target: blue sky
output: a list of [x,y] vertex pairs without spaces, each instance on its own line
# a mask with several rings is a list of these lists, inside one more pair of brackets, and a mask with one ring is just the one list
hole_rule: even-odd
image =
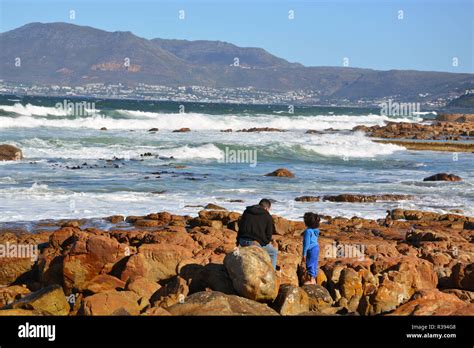
[[[349,66],[386,70],[393,69],[409,69],[460,72],[474,72],[474,0],[259,0],[194,0],[190,1],[130,0],[78,0],[0,0],[0,31],[4,32],[31,22],[66,22],[82,25],[87,25],[110,31],[130,31],[139,36],[149,38],[157,37],[196,40],[201,39],[226,41],[242,46],[261,47],[280,57],[309,66],[341,66],[345,57],[349,58]],[[180,10],[185,10],[185,20],[180,20],[178,16]],[[74,10],[76,15],[74,21],[69,18],[69,10]],[[290,9],[294,11],[294,20],[288,18]],[[458,66],[453,66],[453,58],[457,58]],[[399,10],[403,11],[403,19],[399,19]]]

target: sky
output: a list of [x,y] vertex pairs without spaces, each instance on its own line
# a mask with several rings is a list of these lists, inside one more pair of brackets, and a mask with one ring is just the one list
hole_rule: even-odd
[[[81,25],[86,25],[109,31],[130,31],[141,37],[198,40],[220,40],[247,47],[260,47],[279,57],[308,66],[346,66],[369,68],[381,70],[404,69],[474,73],[474,0],[252,0],[165,0],[53,0],[0,0],[0,32],[11,30],[31,22],[65,22]],[[70,18],[71,10],[76,18]]]

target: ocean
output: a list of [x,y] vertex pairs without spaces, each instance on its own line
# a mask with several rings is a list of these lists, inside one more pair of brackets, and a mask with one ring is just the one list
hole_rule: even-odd
[[[357,125],[383,125],[385,121],[420,122],[420,117],[382,117],[378,109],[296,106],[291,114],[287,106],[261,105],[244,105],[88,99],[95,107],[95,113],[70,115],[67,110],[56,107],[65,98],[0,96],[0,144],[12,144],[22,149],[25,159],[17,162],[0,162],[0,222],[26,222],[46,219],[91,218],[115,215],[141,215],[159,211],[194,215],[209,202],[237,212],[265,197],[274,200],[272,212],[287,218],[300,219],[306,210],[334,216],[376,218],[385,217],[387,209],[400,208],[447,212],[458,208],[466,215],[474,215],[474,172],[472,168],[474,154],[424,151],[409,151],[399,146],[374,142],[363,134],[349,131]],[[413,200],[375,203],[295,202],[295,197],[306,195],[318,196],[342,193],[379,194],[393,193],[415,195]],[[439,172],[451,172],[464,178],[462,182],[423,182],[423,178]],[[263,176],[278,168],[287,168],[295,174],[295,178],[280,178]],[[236,130],[254,127],[284,128],[285,132],[238,132]],[[190,128],[191,132],[172,132],[180,128]],[[307,129],[318,131],[313,134],[306,134]],[[68,98],[72,103],[85,100]],[[148,132],[152,128],[159,128],[158,132]],[[234,132],[220,132],[229,128]]]

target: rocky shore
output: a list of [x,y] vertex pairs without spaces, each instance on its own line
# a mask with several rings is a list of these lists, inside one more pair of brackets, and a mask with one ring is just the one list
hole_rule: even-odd
[[397,209],[388,212],[386,218],[377,220],[325,216],[321,226],[319,271],[316,285],[302,285],[301,255],[303,223],[274,216],[276,231],[274,242],[279,251],[277,272],[273,270],[268,255],[258,247],[234,248],[240,213],[223,210],[204,209],[195,217],[175,215],[165,212],[154,213],[144,216],[113,216],[103,219],[113,226],[107,230],[87,227],[87,220],[56,221],[45,224],[38,223],[32,234],[5,227],[0,233],[0,246],[13,252],[12,246],[33,245],[39,248],[36,257],[12,254],[0,258],[0,315],[335,315],[474,315],[474,218],[460,215]]
[[474,152],[474,122],[473,115],[439,115],[436,121],[427,123],[388,122],[383,126],[356,126],[352,131],[361,131],[375,138],[380,138],[375,142],[386,143],[390,143],[403,146],[410,150],[450,151],[451,152]]

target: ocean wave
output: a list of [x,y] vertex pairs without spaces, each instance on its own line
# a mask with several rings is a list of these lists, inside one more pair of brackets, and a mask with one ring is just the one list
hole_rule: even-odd
[[358,125],[383,125],[386,121],[405,122],[414,122],[422,119],[394,118],[375,114],[354,116],[344,115],[333,115],[291,116],[278,114],[242,115],[213,115],[198,113],[168,113],[148,112],[137,110],[103,110],[91,116],[50,119],[44,116],[68,116],[67,111],[58,108],[38,106],[28,104],[24,106],[18,103],[13,106],[0,106],[1,110],[14,113],[21,116],[15,117],[9,117],[1,116],[0,128],[31,128],[40,127],[63,128],[80,128],[99,129],[103,127],[113,130],[147,130],[151,128],[158,128],[162,130],[172,130],[185,127],[195,130],[205,130],[240,129],[258,127],[267,127],[291,130],[304,130],[309,129],[322,130],[326,129],[349,130]]
[[120,139],[120,143],[100,144],[76,140],[31,138],[15,142],[16,146],[22,148],[25,158],[99,159],[121,158],[132,159],[140,158],[140,154],[151,152],[154,155],[192,160],[211,159],[219,160],[224,156],[226,148],[247,149],[251,151],[256,150],[259,157],[278,158],[282,157],[309,160],[322,156],[326,157],[355,158],[371,158],[381,155],[389,155],[397,151],[405,151],[404,147],[396,145],[373,142],[362,133],[332,134],[305,135],[297,136],[288,132],[275,134],[271,133],[260,134],[252,133],[219,133],[214,135],[207,133],[204,139],[208,141],[203,143],[203,137],[195,135],[177,142],[170,140],[170,133],[155,145],[155,141],[147,139],[136,143],[136,139],[132,139],[127,143]]
[[16,103],[13,105],[0,105],[0,110],[1,110],[19,115],[26,116],[66,116],[68,115],[67,111],[59,108],[53,107],[38,106],[30,104],[23,105],[20,103]]
[[311,144],[301,144],[300,146],[304,149],[318,154],[324,156],[332,156],[350,159],[351,158],[370,158],[381,155],[390,155],[397,151],[402,151],[406,150],[404,147],[391,144],[386,144],[374,142],[360,133],[357,133],[348,135],[332,134],[324,134],[318,137],[315,137]]
[[213,144],[207,144],[191,146],[192,145],[180,145],[173,147],[141,146],[120,145],[116,144],[107,146],[82,146],[78,143],[71,143],[63,142],[59,145],[57,141],[52,143],[36,138],[24,142],[28,144],[20,145],[23,149],[24,156],[27,158],[52,158],[75,159],[110,159],[114,157],[128,159],[133,159],[140,158],[140,154],[150,152],[156,155],[178,159],[220,159],[223,155],[223,151]]
[[224,152],[217,147],[216,145],[212,144],[207,144],[199,146],[193,147],[186,145],[181,147],[165,149],[159,149],[158,151],[161,156],[172,157],[178,159],[219,159],[223,157]]

